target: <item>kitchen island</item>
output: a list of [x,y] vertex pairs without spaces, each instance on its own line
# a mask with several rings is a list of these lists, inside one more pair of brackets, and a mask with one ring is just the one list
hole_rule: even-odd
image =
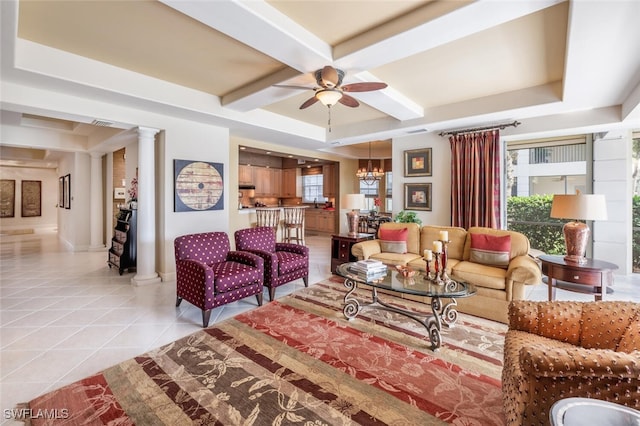
[[[261,207],[262,208],[280,209],[281,224],[284,218],[284,214],[283,207],[301,207],[306,209],[305,214],[305,218],[303,226],[303,233],[310,231],[329,233],[335,233],[335,219],[336,211],[330,209],[316,208],[306,205],[297,205],[293,206],[287,206],[279,207],[275,206]],[[255,227],[257,219],[255,207],[238,209],[240,229],[244,228]],[[283,239],[283,227],[280,225],[277,230],[276,237],[279,242]]]

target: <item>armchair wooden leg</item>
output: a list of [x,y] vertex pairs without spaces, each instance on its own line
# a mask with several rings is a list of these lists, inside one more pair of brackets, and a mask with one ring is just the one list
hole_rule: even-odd
[[176,305],[174,306],[178,307],[181,303],[182,302],[182,298],[178,296],[176,298]]
[[308,275],[303,277],[304,286],[307,287],[308,287]]
[[203,328],[206,328],[208,326],[210,318],[211,312],[210,308],[209,310],[202,310],[203,326]]
[[262,306],[263,302],[263,294],[261,293],[255,295],[257,300],[258,306]]
[[269,287],[269,297],[270,301],[276,300],[275,299],[275,287]]

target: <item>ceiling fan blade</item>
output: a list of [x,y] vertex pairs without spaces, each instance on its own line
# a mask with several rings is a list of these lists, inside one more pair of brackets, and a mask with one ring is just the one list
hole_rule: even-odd
[[336,69],[330,66],[324,66],[321,72],[321,76],[322,84],[326,87],[336,87],[339,83],[339,75]]
[[314,94],[314,96],[306,101],[301,105],[299,109],[304,109],[312,105],[318,101],[318,99]]
[[350,96],[343,93],[342,98],[338,101],[342,104],[346,106],[354,108],[359,106],[359,102],[354,98]]
[[345,85],[340,88],[346,92],[363,92],[370,91],[379,90],[383,89],[387,87],[387,83],[377,82],[363,82],[359,83],[354,83]]

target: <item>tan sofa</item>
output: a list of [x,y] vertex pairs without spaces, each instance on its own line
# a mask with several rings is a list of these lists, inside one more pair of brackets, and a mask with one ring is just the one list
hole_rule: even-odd
[[[549,302],[515,301],[510,304],[509,316],[510,321],[505,340],[502,382],[504,410],[508,425],[549,425],[549,409],[558,400],[571,397],[585,397],[608,401],[640,409],[640,304],[631,302],[602,301],[596,302],[577,302],[559,301]],[[584,424],[595,424],[585,419]]]
[[[382,252],[379,239],[365,241],[355,244],[352,248],[352,254],[359,259],[377,259],[388,265],[408,265],[412,268],[425,271],[425,263],[422,259],[423,249],[431,249],[433,241],[439,239],[439,231],[447,230],[449,236],[447,272],[452,279],[464,281],[477,285],[477,295],[467,298],[457,299],[458,311],[506,323],[508,322],[508,305],[511,300],[520,300],[525,298],[525,285],[541,284],[541,273],[540,268],[529,254],[529,240],[522,234],[517,232],[478,227],[472,227],[468,231],[462,228],[429,225],[421,227],[414,223],[386,223],[381,225],[381,229],[408,229],[407,242],[407,253],[402,254]],[[511,245],[509,265],[505,268],[470,262],[471,233],[487,234],[495,236],[510,235]],[[405,295],[405,297],[421,301],[428,302],[428,298]]]

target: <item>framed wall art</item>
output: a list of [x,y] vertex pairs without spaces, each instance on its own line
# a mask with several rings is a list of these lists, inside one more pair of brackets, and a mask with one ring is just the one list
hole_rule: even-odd
[[71,207],[71,176],[72,175],[68,174],[64,176],[63,186],[64,200],[64,208],[66,209],[70,209]]
[[15,180],[5,179],[0,179],[0,218],[9,218],[15,216]]
[[404,152],[404,176],[409,177],[432,176],[432,148],[423,148],[425,149],[408,150]]
[[404,184],[405,191],[404,198],[404,210],[413,210],[432,211],[432,183],[420,183],[418,184]]
[[58,207],[60,208],[64,208],[64,177],[62,176],[60,177],[59,178],[59,196]]
[[224,206],[223,199],[224,184],[223,179],[223,164],[199,161],[179,160],[174,160],[174,176],[175,180],[174,197],[174,211],[178,212],[193,211],[218,210],[223,210]]
[[34,217],[41,216],[41,181],[29,180],[23,180],[21,183],[21,217]]

